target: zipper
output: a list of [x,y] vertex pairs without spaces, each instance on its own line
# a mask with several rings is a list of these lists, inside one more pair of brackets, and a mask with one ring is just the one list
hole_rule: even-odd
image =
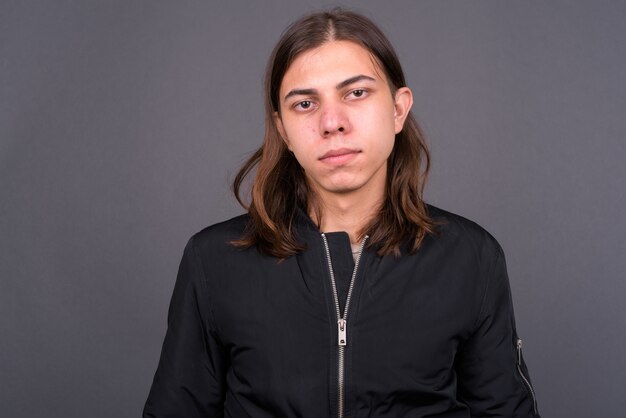
[[340,311],[337,289],[331,260],[329,247],[327,239],[324,233],[321,234],[323,240],[332,288],[335,307],[335,311],[337,320],[338,338],[338,359],[337,363],[338,371],[338,418],[344,418],[345,400],[345,348],[347,344],[347,318],[351,297],[358,268],[364,246],[368,236],[366,235],[362,241],[359,248],[351,278],[344,308],[343,315]]
[[536,416],[538,412],[537,409],[537,404],[535,394],[531,384],[528,378],[527,378],[522,370],[522,339],[518,338],[516,346],[517,350],[517,369],[519,373],[531,396],[533,404],[533,411]]

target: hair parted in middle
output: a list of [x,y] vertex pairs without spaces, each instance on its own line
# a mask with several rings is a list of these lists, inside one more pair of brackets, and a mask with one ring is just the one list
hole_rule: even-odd
[[[280,114],[279,92],[283,78],[295,58],[305,52],[332,41],[351,41],[368,50],[385,74],[392,94],[406,85],[404,74],[392,45],[379,28],[369,19],[355,12],[339,9],[309,14],[292,23],[283,34],[270,56],[264,80],[265,98],[265,132],[263,144],[241,167],[233,182],[233,190],[238,201],[249,212],[250,222],[246,234],[232,244],[242,247],[257,247],[261,252],[283,259],[304,250],[294,235],[294,224],[298,210],[315,214],[317,225],[321,223],[321,213],[308,185],[304,171],[281,137],[275,119],[275,113]],[[408,243],[410,252],[416,252],[426,235],[435,233],[435,224],[429,215],[422,195],[430,164],[430,156],[422,131],[410,112],[401,132],[396,135],[394,146],[388,159],[385,196],[377,215],[359,232],[360,238],[369,234],[368,248],[376,248],[379,255],[399,255],[401,246]],[[241,188],[245,178],[252,174],[256,166],[249,205],[241,198]]]

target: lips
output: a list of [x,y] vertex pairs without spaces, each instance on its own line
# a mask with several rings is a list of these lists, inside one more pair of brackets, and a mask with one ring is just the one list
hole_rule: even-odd
[[341,148],[329,151],[320,157],[319,160],[326,163],[335,164],[342,164],[347,162],[356,156],[360,151],[356,149],[346,148]]

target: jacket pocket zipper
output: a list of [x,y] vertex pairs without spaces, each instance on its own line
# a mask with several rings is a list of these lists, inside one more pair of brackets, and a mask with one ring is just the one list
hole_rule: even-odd
[[535,394],[531,384],[529,380],[525,375],[522,369],[522,339],[518,338],[516,346],[517,350],[517,369],[521,378],[526,386],[531,396],[533,404],[533,411],[536,416],[538,412],[537,409],[537,404]]
[[323,240],[332,288],[336,315],[337,319],[338,341],[338,362],[337,360],[338,376],[337,380],[338,386],[338,418],[343,418],[345,413],[345,348],[347,344],[347,315],[356,276],[363,249],[368,236],[366,235],[362,241],[359,248],[351,278],[344,308],[343,315],[341,314],[337,290],[328,242],[324,233],[321,234]]

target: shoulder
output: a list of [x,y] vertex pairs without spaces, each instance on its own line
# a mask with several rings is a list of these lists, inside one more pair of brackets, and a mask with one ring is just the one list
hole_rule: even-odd
[[248,214],[243,214],[221,222],[206,227],[192,235],[189,242],[194,248],[199,249],[201,253],[205,253],[208,249],[211,253],[235,250],[235,246],[231,242],[241,237],[248,226],[249,218]]
[[249,214],[242,214],[232,218],[206,227],[199,231],[193,235],[194,240],[200,242],[208,240],[222,239],[226,239],[230,240],[238,238],[245,230],[249,221]]
[[496,238],[483,227],[477,223],[460,215],[459,215],[428,204],[428,212],[437,225],[437,234],[434,238],[435,242],[439,242],[440,245],[449,246],[461,249],[470,250],[479,258],[490,257],[498,257],[503,254],[502,248]]
[[226,279],[231,279],[236,276],[251,276],[256,268],[264,262],[262,255],[254,248],[245,248],[236,245],[236,241],[241,238],[249,224],[249,216],[245,214],[206,227],[192,235],[188,241],[185,250],[185,254],[192,259],[207,284]]

